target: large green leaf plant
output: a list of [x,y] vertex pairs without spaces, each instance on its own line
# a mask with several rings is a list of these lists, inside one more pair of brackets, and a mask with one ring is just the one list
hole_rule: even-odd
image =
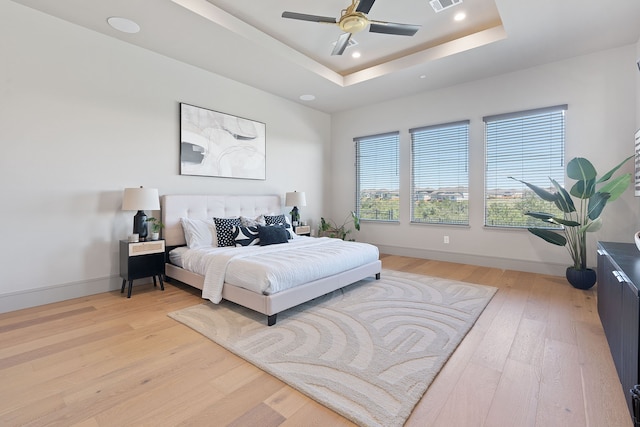
[[[319,237],[327,237],[338,238],[343,240],[347,240],[347,235],[351,233],[351,229],[346,226],[352,222],[356,230],[360,231],[360,219],[356,212],[352,211],[345,219],[343,223],[339,226],[332,220],[321,217],[321,221],[319,229]],[[352,241],[355,239],[348,239]]]
[[[545,201],[553,202],[563,213],[562,218],[543,212],[525,212],[526,215],[539,219],[550,224],[562,226],[564,230],[564,235],[551,229],[542,227],[529,227],[528,231],[552,244],[566,247],[572,257],[574,270],[587,270],[587,232],[594,232],[600,229],[602,225],[602,220],[600,216],[606,204],[616,200],[628,187],[631,181],[631,174],[627,173],[612,179],[615,172],[634,156],[632,155],[624,160],[610,171],[598,179],[596,169],[589,160],[579,157],[573,158],[566,166],[567,177],[576,181],[568,193],[555,179],[549,179],[557,191],[553,193],[527,182],[511,177],[509,177],[526,185]],[[571,196],[577,198],[576,203]]]

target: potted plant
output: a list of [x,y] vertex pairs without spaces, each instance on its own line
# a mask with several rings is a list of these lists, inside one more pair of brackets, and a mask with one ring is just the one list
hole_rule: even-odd
[[160,232],[164,225],[160,220],[153,217],[149,217],[146,221],[151,224],[151,227],[150,240],[158,240]]
[[360,220],[356,213],[353,210],[345,219],[343,223],[339,226],[331,220],[327,220],[321,216],[321,219],[318,236],[323,237],[327,237],[338,238],[344,240],[346,240],[348,234],[350,234],[352,230],[346,226],[350,223],[353,223],[355,229],[359,231],[360,229]]
[[[550,179],[557,192],[552,193],[524,181],[510,177],[526,185],[545,201],[553,202],[563,214],[562,218],[544,212],[525,212],[525,214],[551,224],[561,226],[564,230],[564,235],[549,228],[532,227],[528,228],[529,232],[554,245],[565,246],[568,250],[573,261],[573,265],[567,268],[566,277],[570,284],[579,289],[588,289],[596,283],[596,271],[587,267],[587,232],[593,232],[599,230],[603,224],[600,216],[606,204],[615,200],[626,190],[631,181],[631,174],[627,173],[611,179],[614,174],[620,167],[634,156],[630,156],[623,161],[599,179],[595,168],[590,161],[584,158],[578,157],[571,160],[566,166],[567,177],[576,181],[568,192],[554,180]],[[576,204],[571,196],[577,198]]]

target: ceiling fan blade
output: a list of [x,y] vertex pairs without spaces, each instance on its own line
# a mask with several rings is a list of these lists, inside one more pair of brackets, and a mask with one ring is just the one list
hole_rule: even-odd
[[370,26],[369,30],[370,32],[387,34],[409,36],[412,36],[420,29],[421,25],[404,24],[387,22],[375,21],[370,21]]
[[336,24],[336,18],[332,17],[319,16],[285,11],[282,13],[282,17],[292,19],[323,23],[331,23]]
[[356,9],[357,12],[362,12],[360,13],[368,14],[371,8],[375,2],[375,0],[361,0],[358,5]]
[[338,39],[331,54],[332,55],[342,55],[347,46],[352,34],[347,32],[344,32]]

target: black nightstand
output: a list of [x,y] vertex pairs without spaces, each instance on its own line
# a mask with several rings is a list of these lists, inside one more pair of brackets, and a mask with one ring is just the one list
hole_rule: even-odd
[[126,240],[120,240],[120,275],[123,280],[121,290],[123,294],[127,280],[129,282],[127,298],[131,298],[133,280],[148,277],[153,277],[154,285],[156,287],[156,275],[159,278],[161,290],[164,290],[163,276],[165,272],[165,241],[161,240],[140,242],[129,242]]

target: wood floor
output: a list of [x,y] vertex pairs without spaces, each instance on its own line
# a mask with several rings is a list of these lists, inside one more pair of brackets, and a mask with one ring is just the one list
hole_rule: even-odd
[[[0,315],[0,426],[46,425],[75,426],[164,426],[183,425],[206,426],[349,426],[353,424],[165,315],[169,312],[202,302],[195,290],[180,285],[167,284],[164,293],[151,285],[136,286],[130,300],[115,291]],[[406,426],[572,426],[611,427],[632,425],[597,313],[595,290],[581,291],[571,288],[563,278],[396,256],[382,256],[384,268],[495,286],[500,289],[419,403]]]

